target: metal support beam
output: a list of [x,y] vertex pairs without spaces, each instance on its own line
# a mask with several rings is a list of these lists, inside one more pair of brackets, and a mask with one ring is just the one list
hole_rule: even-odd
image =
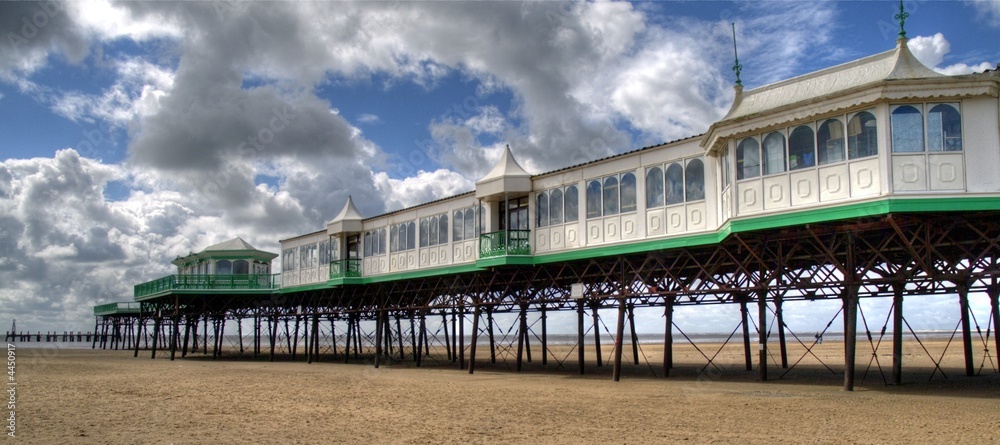
[[898,282],[892,284],[893,294],[893,351],[892,374],[892,381],[894,385],[902,385],[902,357],[903,313],[903,293],[905,286],[903,282]]
[[843,290],[842,301],[843,299],[844,340],[845,362],[845,373],[843,389],[847,391],[854,391],[857,333],[858,291],[856,286],[848,284]]
[[974,376],[975,372],[973,352],[973,345],[971,335],[971,325],[969,313],[970,313],[968,297],[968,284],[965,282],[959,282],[956,287],[956,291],[959,297],[961,314],[961,323],[963,344],[964,360],[966,376]]
[[787,348],[785,330],[783,318],[782,297],[779,296],[775,296],[774,300],[775,307],[776,323],[778,327],[779,339],[780,357],[782,370],[788,368]]
[[621,369],[621,360],[623,345],[624,327],[627,308],[625,298],[620,298],[618,304],[618,311],[616,327],[616,332],[614,348],[613,367],[613,373],[612,378],[615,382],[620,381]]
[[768,377],[768,362],[767,339],[767,303],[766,299],[767,295],[767,290],[760,290],[757,295],[758,311],[759,363],[758,375],[760,381],[767,381]]
[[585,372],[585,363],[584,342],[585,338],[584,321],[584,300],[580,298],[577,302],[578,328],[578,345],[577,343],[579,372],[582,376]]
[[469,374],[473,374],[475,367],[477,343],[478,343],[479,323],[481,308],[478,304],[474,306],[472,333],[472,336],[470,348],[469,365],[468,370]]
[[753,367],[749,327],[748,306],[745,299],[741,299],[740,303],[741,319],[745,360],[745,371],[752,371]]
[[666,299],[664,310],[665,325],[664,334],[664,354],[663,359],[664,377],[669,376],[670,369],[673,367],[673,339],[672,332],[673,300],[672,296]]

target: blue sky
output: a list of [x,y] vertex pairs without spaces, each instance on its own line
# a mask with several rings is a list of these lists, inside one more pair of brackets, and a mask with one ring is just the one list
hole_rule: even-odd
[[[372,215],[467,191],[509,144],[527,170],[538,173],[702,132],[729,108],[733,86],[731,22],[735,22],[744,86],[752,88],[893,48],[896,36],[896,2],[714,2],[710,1],[615,3],[503,2],[118,2],[96,1],[65,3],[0,2],[0,224],[0,319],[18,317],[41,328],[89,327],[92,304],[129,298],[132,284],[170,273],[169,259],[238,235],[260,248],[276,252],[279,239],[320,229],[352,194],[364,214]],[[906,26],[912,51],[926,64],[951,75],[995,67],[1000,58],[1000,2],[910,1]]]

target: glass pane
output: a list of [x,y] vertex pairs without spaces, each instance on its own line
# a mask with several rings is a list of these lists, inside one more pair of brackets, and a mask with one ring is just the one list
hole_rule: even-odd
[[860,112],[851,118],[848,124],[848,141],[849,159],[854,159],[878,155],[877,126],[877,122],[875,117],[869,112]]
[[631,212],[636,211],[637,206],[636,199],[636,187],[637,187],[635,174],[631,173],[624,173],[621,178],[620,188],[621,206],[621,212]]
[[587,218],[601,217],[601,198],[602,188],[599,180],[593,180],[588,182],[586,196]]
[[789,153],[788,160],[789,170],[793,170],[811,167],[815,166],[815,144],[813,131],[810,127],[802,125],[794,129],[789,137]]
[[333,261],[339,260],[341,255],[340,242],[340,238],[333,238],[331,241],[331,251],[330,260]]
[[704,185],[704,165],[702,159],[693,159],[688,162],[685,174],[686,182],[686,202],[702,200],[705,198]]
[[616,176],[604,177],[604,181],[602,197],[603,209],[603,215],[613,215],[619,213],[619,191],[618,180]]
[[953,105],[947,104],[939,104],[932,107],[928,114],[927,130],[928,138],[928,151],[962,151],[961,115]]
[[682,203],[684,200],[684,192],[683,169],[679,163],[673,163],[668,166],[666,172],[666,204],[670,205]]
[[829,119],[822,124],[817,132],[818,154],[818,161],[819,165],[840,162],[845,159],[844,148],[844,136],[843,125],[839,120],[833,119]]
[[406,246],[407,250],[411,250],[415,248],[416,240],[416,223],[412,221],[407,223],[406,238]]
[[433,217],[428,221],[429,225],[429,234],[428,241],[427,245],[433,246],[439,244],[439,238],[438,234],[439,232],[439,228],[438,217]]
[[541,192],[536,196],[537,216],[536,227],[543,227],[549,224],[548,200],[548,196],[545,192]]
[[763,159],[764,175],[780,173],[786,171],[785,154],[785,139],[783,134],[776,132],[771,132],[764,139]]
[[759,145],[756,139],[752,138],[747,138],[740,142],[737,148],[736,159],[737,179],[747,179],[756,177],[760,175],[760,154]]
[[220,260],[216,262],[216,267],[215,274],[220,275],[232,275],[232,265],[230,261],[226,260]]
[[659,167],[652,167],[647,169],[646,176],[645,190],[646,192],[646,205],[647,209],[662,206],[664,203],[664,179],[662,169]]
[[551,225],[562,224],[563,220],[563,193],[561,189],[554,189],[549,192],[549,208],[550,212],[549,217],[549,222]]
[[474,209],[470,208],[465,210],[464,219],[465,223],[464,232],[464,239],[469,240],[474,239],[475,236],[476,222]]
[[428,244],[429,237],[428,222],[426,218],[420,220],[419,225],[420,223],[419,243],[420,247],[426,247]]
[[[233,262],[233,275],[244,275],[249,274],[249,263],[245,260],[237,260]],[[312,247],[315,248],[315,246]]]
[[723,188],[727,187],[730,183],[731,179],[730,174],[730,153],[728,149],[724,149],[720,157],[721,172],[722,178],[722,182]]
[[438,239],[440,245],[448,242],[448,218],[447,214],[440,215],[439,224],[439,235]]
[[390,251],[395,252],[399,251],[399,247],[398,240],[399,239],[398,234],[399,234],[397,225],[390,226]]
[[381,228],[383,229],[379,229],[379,254],[383,256],[386,252],[387,245],[386,244],[386,232],[385,228]]
[[329,257],[329,241],[322,241],[319,245],[319,261],[318,259],[320,265],[327,264],[330,262]]
[[923,125],[921,111],[913,106],[906,105],[897,107],[891,114],[892,152],[924,152],[923,131]]
[[454,212],[453,231],[452,235],[453,241],[462,241],[464,238],[464,214],[462,210],[458,210]]
[[578,202],[579,198],[578,193],[577,186],[573,185],[567,187],[564,198],[565,204],[565,222],[571,222],[578,221]]
[[[371,256],[371,244],[372,246],[371,232],[365,232],[364,236],[363,245],[364,256],[367,257]],[[302,264],[305,265],[305,262]]]

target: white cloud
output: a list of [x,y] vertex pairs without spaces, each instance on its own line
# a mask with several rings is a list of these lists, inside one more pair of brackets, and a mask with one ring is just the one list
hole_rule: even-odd
[[411,177],[400,180],[391,178],[384,172],[373,173],[373,178],[388,211],[404,208],[474,190],[474,182],[457,173],[442,168],[432,172],[419,171],[415,177]]
[[1000,27],[1000,2],[993,0],[978,0],[970,1],[966,0],[966,4],[971,4],[979,11],[982,17],[989,22],[992,26],[996,26]]
[[139,117],[154,114],[160,109],[160,100],[169,93],[173,85],[173,73],[167,69],[137,58],[114,61],[117,80],[100,95],[93,95],[76,92],[69,92],[54,98],[52,106],[53,111],[71,120],[93,123],[99,120],[115,125],[124,125]]
[[943,34],[937,33],[932,36],[918,36],[913,38],[908,41],[907,46],[917,59],[922,63],[940,73],[948,75],[957,75],[974,73],[996,68],[995,64],[988,62],[983,62],[971,65],[961,62],[942,67],[940,64],[944,61],[946,56],[951,50],[950,44]]
[[366,113],[361,115],[357,119],[357,121],[364,124],[378,124],[382,122],[380,118],[376,115]]

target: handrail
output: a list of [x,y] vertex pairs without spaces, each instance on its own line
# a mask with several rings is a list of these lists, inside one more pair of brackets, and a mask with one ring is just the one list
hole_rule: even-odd
[[480,258],[490,258],[511,255],[531,255],[530,240],[530,230],[505,230],[500,231],[487,233],[480,235]]
[[232,275],[198,274],[192,275],[182,274],[180,275],[171,275],[134,286],[134,297],[138,298],[170,290],[257,290],[278,289],[280,285],[280,274],[248,274]]
[[360,278],[362,275],[362,266],[361,259],[354,258],[354,259],[335,260],[330,263],[330,279],[349,278]]

